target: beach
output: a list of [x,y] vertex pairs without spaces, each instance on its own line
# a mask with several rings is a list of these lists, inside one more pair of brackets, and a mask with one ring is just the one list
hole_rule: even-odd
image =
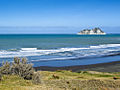
[[65,70],[69,70],[74,72],[85,71],[92,71],[107,72],[120,72],[120,61],[113,61],[115,62],[103,63],[96,64],[86,65],[80,65],[74,66],[60,67],[52,67],[46,66],[34,67],[37,72],[39,70],[44,71],[50,71]]

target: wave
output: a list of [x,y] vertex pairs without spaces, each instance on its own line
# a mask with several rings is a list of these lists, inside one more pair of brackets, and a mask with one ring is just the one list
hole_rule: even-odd
[[52,61],[55,60],[53,61],[60,60],[69,60],[67,59],[71,60],[78,59],[75,57],[65,57],[63,58],[53,58],[45,59],[35,60],[31,60],[31,62],[35,62],[42,61]]
[[36,48],[21,48],[21,50],[26,51],[33,51],[38,49]]
[[107,45],[103,44],[105,45],[93,46],[91,46],[89,47],[94,49],[95,47],[96,49],[99,48],[103,48],[116,47],[120,47],[120,44],[105,44]]
[[[47,56],[43,58],[41,59],[44,60],[46,59],[47,60],[49,59],[52,60],[62,60],[62,57],[64,61],[64,59],[77,58],[93,57],[104,56],[110,56],[108,55],[112,56],[112,54],[117,55],[119,55],[120,51],[120,44],[103,44],[105,45],[91,46],[87,47],[73,48],[66,48],[50,49],[46,50],[44,49],[40,50],[42,49],[32,48],[25,48],[10,50],[1,50],[0,53],[0,58],[6,58],[21,57],[36,56]],[[47,59],[45,58],[48,57],[48,59]],[[52,55],[52,59],[51,57]]]

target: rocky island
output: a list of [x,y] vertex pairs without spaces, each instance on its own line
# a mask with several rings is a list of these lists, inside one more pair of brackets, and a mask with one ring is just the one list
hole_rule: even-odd
[[96,28],[92,29],[85,29],[77,33],[79,35],[106,35],[105,31],[104,33],[100,28]]

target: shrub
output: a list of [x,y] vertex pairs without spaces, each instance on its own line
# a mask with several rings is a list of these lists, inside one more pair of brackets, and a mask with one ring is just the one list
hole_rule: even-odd
[[1,74],[5,74],[6,75],[11,74],[11,67],[9,62],[3,62],[2,67],[0,67],[0,72]]
[[35,72],[32,78],[32,82],[35,84],[37,84],[41,83],[41,77],[40,72],[36,72],[36,74]]
[[2,79],[2,74],[0,72],[0,82]]
[[11,64],[8,62],[3,63],[2,66],[1,68],[0,66],[0,81],[2,79],[2,75],[6,75],[10,74],[19,75],[21,77],[22,77],[27,80],[31,80],[32,79],[35,84],[41,83],[41,77],[39,72],[35,73],[35,72],[32,66],[34,65],[27,63],[27,59],[25,58],[19,59],[21,58],[15,57],[14,60],[15,61]]
[[22,60],[19,59],[21,58],[15,57],[14,60],[14,64],[13,62],[11,70],[13,74],[19,75],[19,76],[24,78],[25,79],[29,80],[32,79],[33,74],[34,72],[34,68],[33,70],[32,64],[27,64],[27,59],[26,58],[22,58]]

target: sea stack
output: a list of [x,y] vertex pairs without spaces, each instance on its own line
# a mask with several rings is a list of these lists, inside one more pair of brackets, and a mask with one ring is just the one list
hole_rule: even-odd
[[79,35],[106,35],[105,31],[104,33],[100,28],[96,28],[92,29],[85,29],[77,33]]

